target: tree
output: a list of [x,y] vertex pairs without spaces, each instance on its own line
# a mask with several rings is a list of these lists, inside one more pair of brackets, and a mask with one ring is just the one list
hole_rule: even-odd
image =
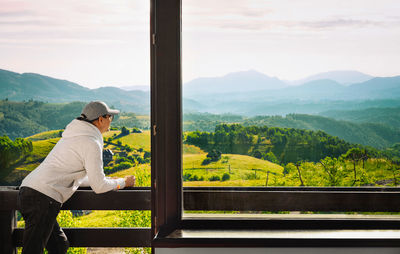
[[299,185],[301,186],[305,186],[303,181],[302,178],[301,171],[299,167],[300,167],[301,162],[297,162],[295,165],[297,169],[298,172],[298,176],[301,184]]
[[32,152],[33,148],[32,143],[30,140],[26,140],[22,138],[18,138],[17,137],[15,141],[13,141],[7,136],[1,136],[0,139],[0,170],[3,170],[8,168],[19,159],[21,158],[25,158],[26,156]]
[[210,158],[211,160],[211,161],[215,162],[221,159],[221,154],[223,154],[219,151],[214,149],[212,150],[207,154],[207,158]]
[[124,125],[121,130],[121,134],[122,136],[129,135],[130,132]]
[[151,158],[151,152],[147,151],[145,151],[143,157],[145,159]]
[[230,180],[230,175],[228,173],[224,173],[222,176],[221,181],[226,181]]
[[353,164],[353,166],[354,178],[353,184],[354,186],[357,180],[357,176],[356,165],[363,157],[363,152],[358,148],[350,148],[343,157],[348,160],[350,160]]
[[339,170],[340,167],[338,159],[334,158],[326,157],[325,159],[321,159],[320,162],[320,163],[323,167],[325,171],[328,175],[329,183],[330,186],[338,186],[343,176]]
[[279,162],[276,157],[272,151],[271,151],[267,153],[266,153],[263,158],[265,160],[269,161],[273,163],[279,163]]
[[397,179],[396,174],[398,173],[400,166],[400,158],[396,157],[392,159],[394,160],[389,161],[389,168],[388,168],[390,172],[391,172],[393,176],[394,186],[397,186]]
[[11,140],[8,136],[4,136],[0,137],[0,165],[1,169],[5,169],[8,168],[9,165],[13,159],[12,150],[13,144]]
[[253,152],[253,157],[260,159],[262,158],[262,153],[258,150],[257,150]]

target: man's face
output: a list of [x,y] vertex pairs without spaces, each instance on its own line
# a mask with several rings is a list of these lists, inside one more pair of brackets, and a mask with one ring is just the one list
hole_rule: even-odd
[[112,122],[113,118],[113,116],[112,115],[108,115],[104,117],[103,116],[99,117],[98,122],[98,127],[101,133],[105,133],[105,132],[109,131],[111,122]]

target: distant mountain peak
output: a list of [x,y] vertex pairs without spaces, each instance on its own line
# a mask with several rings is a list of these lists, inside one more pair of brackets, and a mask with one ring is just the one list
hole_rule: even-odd
[[228,73],[229,74],[224,75],[224,77],[233,76],[254,76],[252,75],[257,76],[265,76],[269,77],[267,75],[254,69],[250,69],[246,71],[240,71]]
[[333,70],[335,71],[331,71],[319,73],[297,81],[291,82],[292,84],[297,85],[303,84],[311,81],[323,79],[329,79],[337,82],[343,85],[349,85],[357,83],[361,83],[369,80],[375,77],[358,71],[352,70]]
[[212,77],[198,78],[191,81],[185,83],[184,90],[185,94],[190,96],[195,95],[209,93],[245,92],[249,91],[264,90],[273,90],[282,88],[286,87],[286,83],[274,77],[270,77],[258,71],[253,69],[246,71],[241,71],[229,73],[223,76],[217,77]]

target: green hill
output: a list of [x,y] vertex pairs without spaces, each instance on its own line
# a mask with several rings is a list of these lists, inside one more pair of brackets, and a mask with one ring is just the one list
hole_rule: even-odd
[[48,139],[61,137],[63,130],[51,130],[53,131],[40,132],[42,133],[35,134],[31,136],[27,137],[29,139],[33,141],[46,140]]
[[[8,173],[0,182],[4,182],[7,185],[19,185],[23,178],[38,166],[45,158],[55,145],[58,142],[59,138],[50,138],[42,140],[32,141],[33,150],[32,153],[27,156],[24,160],[20,162],[8,169]],[[47,135],[45,134],[43,135],[38,135],[43,137]]]
[[184,114],[184,131],[213,131],[218,124],[225,123],[239,123],[245,126],[262,126],[301,129],[326,132],[327,134],[338,137],[348,142],[373,147],[380,149],[386,148],[400,142],[400,128],[397,128],[396,125],[386,125],[390,120],[393,124],[398,119],[394,116],[386,119],[386,122],[376,120],[376,122],[361,123],[339,120],[322,116],[301,114],[289,114],[285,116],[265,116],[247,117],[231,115],[217,115],[204,113],[198,114]]
[[387,125],[396,128],[400,128],[400,107],[396,107],[394,108],[371,108],[360,110],[348,110],[332,111],[328,111],[320,113],[321,115],[339,120],[343,120],[348,121],[359,123],[378,123]]
[[[265,185],[265,181],[267,174],[283,177],[283,167],[265,160],[255,158],[247,155],[229,154],[222,154],[222,158],[218,162],[213,162],[207,165],[202,165],[202,163],[206,157],[206,154],[183,154],[183,168],[184,186],[250,186]],[[229,181],[222,181],[224,173],[229,175]],[[219,178],[219,180],[209,180],[213,178],[215,179]]]
[[[0,100],[0,136],[5,135],[9,136],[12,140],[18,137],[25,137],[51,130],[55,130],[64,129],[68,123],[80,115],[82,109],[86,103],[82,102],[60,103],[46,103],[37,101],[17,102],[5,100]],[[134,127],[142,129],[149,129],[149,116],[138,116],[133,113],[124,113],[119,114],[112,123],[112,126],[119,126]]]

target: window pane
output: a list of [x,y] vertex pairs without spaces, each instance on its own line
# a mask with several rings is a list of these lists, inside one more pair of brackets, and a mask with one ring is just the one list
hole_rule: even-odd
[[295,1],[200,1],[184,0],[183,5],[183,116],[183,186],[347,186],[351,187],[370,186],[391,187],[399,185],[400,126],[398,120],[400,109],[400,78],[396,60],[400,55],[399,47],[400,37],[399,17],[400,5],[398,1],[384,0],[377,5],[376,1],[316,1],[311,0]]
[[[119,109],[121,113],[111,122],[111,130],[103,135],[105,152],[103,156],[104,172],[108,177],[123,177],[127,175],[136,175],[137,186],[150,186],[150,137],[149,130],[150,122],[150,66],[149,29],[150,1],[105,0],[73,1],[62,0],[58,1],[43,0],[33,1],[23,0],[19,1],[1,0],[0,25],[0,185],[19,185],[24,177],[34,170],[45,158],[62,136],[65,126],[81,114],[82,109],[87,102],[97,100],[105,101],[111,108]],[[150,227],[150,211],[101,211],[75,210],[61,212],[58,219],[62,227]],[[23,226],[24,222],[19,215],[18,222],[19,226]],[[140,253],[150,253],[148,248]]]

